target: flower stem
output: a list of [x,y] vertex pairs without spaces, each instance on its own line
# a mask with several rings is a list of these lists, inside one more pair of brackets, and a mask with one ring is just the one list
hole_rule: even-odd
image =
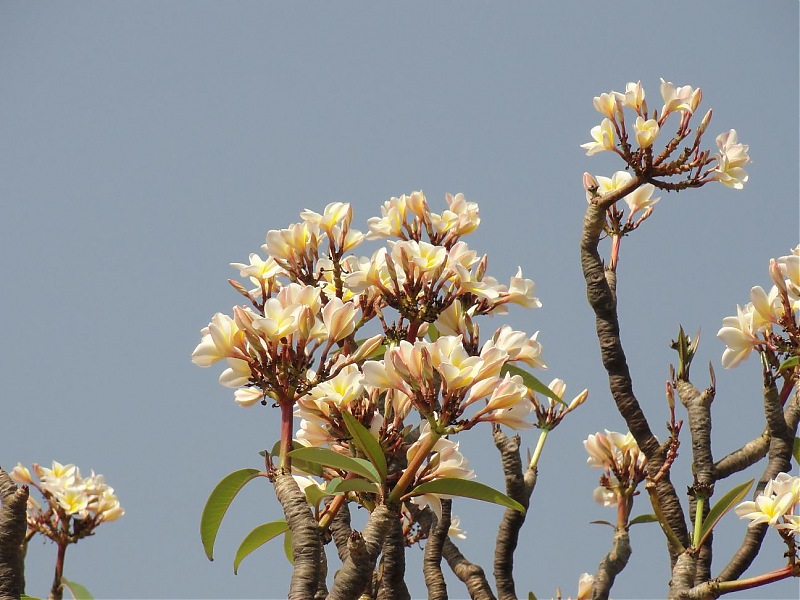
[[279,460],[279,467],[287,473],[291,473],[291,457],[287,455],[292,449],[293,421],[293,402],[289,400],[280,400],[281,416],[281,436]]
[[537,467],[540,456],[545,442],[548,435],[549,431],[548,429],[542,429],[531,459],[529,465],[528,469],[533,469]]
[[51,590],[47,600],[62,600],[63,594],[63,585],[62,583],[65,555],[68,542],[64,540],[58,542],[57,556],[56,561],[54,578]]
[[409,463],[403,474],[398,481],[388,498],[387,503],[398,503],[406,490],[413,481],[420,466],[436,443],[441,436],[431,429],[430,435],[424,443],[420,447],[417,452]]

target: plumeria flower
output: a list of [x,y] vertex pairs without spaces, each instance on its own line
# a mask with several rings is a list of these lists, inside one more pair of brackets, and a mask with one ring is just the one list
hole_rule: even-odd
[[612,121],[608,118],[604,118],[599,126],[593,127],[590,131],[593,141],[581,145],[581,147],[587,150],[586,155],[592,155],[607,150],[613,150],[615,147],[615,133]]
[[743,167],[749,162],[748,150],[749,146],[738,143],[738,136],[736,130],[732,129],[728,132],[720,134],[716,139],[719,151],[716,157],[718,162],[713,174],[715,179],[725,185],[734,189],[741,189],[748,180],[748,176]]
[[640,81],[634,83],[629,81],[626,85],[626,91],[624,95],[620,95],[625,99],[623,101],[625,106],[632,108],[638,112],[642,111],[645,99],[645,92]]
[[459,237],[471,233],[477,228],[480,223],[479,211],[478,204],[474,202],[467,202],[462,192],[455,195],[446,194],[446,200],[448,204],[448,209],[444,211],[439,215],[431,214],[431,219],[434,230],[440,233],[449,233],[455,237]]
[[634,125],[634,129],[637,142],[642,149],[647,148],[651,146],[657,137],[659,132],[659,127],[657,121],[653,119],[646,120],[642,117],[638,116]]
[[674,111],[686,111],[693,113],[703,96],[699,87],[696,91],[690,86],[675,87],[672,82],[668,82],[661,78],[661,93],[664,101],[664,105],[662,109],[662,118]]
[[460,528],[460,517],[452,514],[450,522],[450,526],[448,530],[448,536],[458,539],[463,540],[467,538],[466,531]]
[[584,573],[579,577],[578,592],[576,600],[589,600],[592,595],[592,590],[594,582],[594,576],[588,573]]
[[617,109],[617,106],[621,99],[622,95],[613,91],[609,93],[602,93],[599,97],[594,97],[593,102],[595,109],[607,118],[612,120],[615,119],[615,113]]
[[659,201],[661,197],[651,198],[655,190],[655,185],[649,183],[640,186],[627,195],[623,198],[629,209],[629,220],[639,211],[648,209]]
[[223,359],[234,355],[234,348],[241,346],[243,336],[233,319],[227,315],[220,313],[216,313],[207,327],[201,330],[202,339],[200,343],[195,349],[192,355],[192,363],[202,367],[207,367]]
[[722,363],[724,368],[734,368],[749,356],[753,349],[764,344],[763,340],[758,337],[757,330],[754,326],[754,306],[750,303],[743,308],[737,305],[737,315],[723,318],[723,327],[717,332],[717,337],[725,343],[727,347],[723,354]]

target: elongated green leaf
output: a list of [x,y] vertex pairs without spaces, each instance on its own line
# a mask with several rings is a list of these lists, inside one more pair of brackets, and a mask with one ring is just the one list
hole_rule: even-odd
[[[292,459],[292,468],[311,475],[320,476],[322,475],[322,467],[318,464],[312,463],[299,459]],[[275,457],[279,456],[280,450],[280,439],[274,445],[269,455]],[[305,447],[298,442],[293,440],[292,445],[292,449],[296,449]],[[263,451],[258,453],[263,456]]]
[[252,530],[244,539],[237,550],[234,562],[234,573],[238,575],[238,568],[244,558],[270,540],[287,531],[289,527],[285,520],[280,520],[260,525]]
[[427,333],[431,342],[435,342],[440,336],[440,334],[434,323],[429,323]]
[[532,374],[512,364],[506,363],[501,370],[501,374],[510,373],[512,376],[517,375],[521,376],[524,384],[531,390],[544,395],[559,403],[566,405],[566,403],[554,393],[551,389]]
[[305,447],[290,451],[289,456],[310,462],[336,468],[362,476],[378,484],[382,480],[375,467],[367,460],[345,456],[327,448]]
[[717,522],[732,508],[746,496],[754,481],[752,478],[750,481],[741,484],[728,491],[710,510],[701,526],[700,536],[696,547],[702,546],[705,540],[713,529]]
[[353,415],[343,410],[342,414],[345,424],[355,443],[359,450],[363,453],[376,469],[380,477],[381,482],[385,481],[388,469],[385,455],[380,444],[366,427],[357,421]]
[[778,370],[781,371],[789,369],[796,367],[800,364],[800,357],[794,356],[783,361],[780,365]]
[[529,592],[528,595],[528,600],[537,600],[537,598],[533,592]]
[[68,580],[62,576],[61,582],[63,586],[67,588],[72,596],[76,600],[93,600],[93,597],[86,587],[76,582]]
[[484,484],[474,481],[455,478],[440,478],[421,484],[409,492],[406,496],[415,496],[427,493],[442,494],[472,498],[501,505],[525,513],[524,507],[516,501],[504,494]]
[[794,438],[793,447],[793,455],[796,461],[800,464],[800,437],[796,437]]
[[213,562],[213,548],[218,531],[223,518],[232,501],[244,485],[259,475],[259,471],[255,469],[241,469],[228,475],[220,481],[211,493],[207,501],[202,514],[200,528],[201,538],[206,555]]
[[284,535],[284,552],[287,559],[290,564],[294,565],[294,562],[292,546],[292,534],[291,530],[287,530]]
[[633,525],[642,523],[646,523],[657,522],[658,520],[655,514],[643,514],[636,517],[629,522],[629,525]]
[[616,526],[612,523],[606,520],[594,520],[589,522],[591,523],[589,524],[598,524],[607,525],[613,528]]
[[326,492],[329,494],[334,494],[352,491],[356,491],[372,493],[376,493],[379,491],[375,484],[361,479],[349,479],[351,480],[340,481],[333,485],[331,485],[333,481],[326,486]]
[[327,495],[329,495],[327,491],[323,491],[317,484],[313,484],[306,487],[304,491],[307,500],[310,505],[318,508],[321,500]]
[[34,597],[29,596],[25,594],[21,594],[20,599],[21,600],[41,600],[40,598]]

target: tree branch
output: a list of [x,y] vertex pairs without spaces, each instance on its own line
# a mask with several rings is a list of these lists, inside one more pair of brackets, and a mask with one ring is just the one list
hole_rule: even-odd
[[482,568],[466,559],[460,551],[448,537],[444,542],[443,547],[443,556],[453,572],[466,586],[472,600],[496,600]]
[[626,528],[622,527],[616,527],[611,550],[609,552],[600,563],[594,577],[594,581],[592,585],[592,600],[608,600],[609,593],[617,575],[625,568],[632,553],[628,532]]
[[26,513],[29,491],[27,486],[17,487],[6,471],[0,468],[0,600],[18,599],[24,590],[24,561],[23,544],[27,527]]
[[[792,417],[790,424],[784,416],[777,389],[771,375],[767,373],[763,393],[764,411],[770,438],[767,464],[754,493],[754,498],[764,489],[768,481],[781,472],[788,472],[791,468],[791,461],[793,442],[797,427],[796,415],[800,412],[800,407],[794,406],[800,404],[800,392],[795,391],[787,403],[787,415]],[[766,523],[747,528],[743,543],[717,578],[723,582],[737,579],[749,568],[759,551],[768,527]]]
[[[498,597],[502,600],[517,598],[513,576],[514,553],[518,543],[520,529],[525,521],[526,514],[512,509],[506,509],[497,534],[494,558],[494,575],[497,587]],[[521,504],[527,511],[537,478],[537,468],[527,468],[523,476],[520,452],[520,436],[507,437],[498,426],[493,431],[494,442],[501,455],[501,460],[505,477],[507,495]]]
[[[598,252],[599,237],[603,230],[606,199],[601,204],[589,204],[585,215],[581,240],[581,262],[587,289],[587,298],[596,315],[596,331],[601,351],[601,358],[609,377],[609,387],[619,412],[626,422],[639,447],[648,460],[648,471],[658,472],[665,461],[666,453],[651,430],[646,418],[633,392],[631,378],[620,338],[620,332],[616,306],[616,300],[607,280],[603,264]],[[665,517],[670,527],[684,546],[689,547],[688,531],[683,510],[667,471],[658,482],[655,490]],[[668,543],[668,547],[673,563],[677,555]],[[639,179],[635,176],[632,183]]]
[[377,600],[411,600],[404,578],[405,570],[405,543],[400,518],[393,521],[383,546],[381,568],[380,584],[378,589]]
[[280,471],[273,477],[276,495],[283,508],[286,520],[292,533],[292,550],[294,561],[294,566],[288,598],[292,600],[306,600],[315,596],[318,588],[319,566],[323,550],[317,523],[306,500],[305,494],[301,491],[293,477],[288,472]]
[[393,521],[398,519],[397,511],[385,504],[379,504],[373,511],[368,520],[363,533],[353,532],[348,543],[349,556],[334,579],[333,587],[328,597],[329,600],[347,600],[358,597],[371,581],[377,559]]
[[447,538],[451,520],[451,511],[452,501],[442,499],[442,518],[438,519],[432,515],[432,524],[427,542],[425,547],[423,563],[423,572],[428,593],[429,600],[448,600],[447,589],[441,567],[442,551],[444,543]]

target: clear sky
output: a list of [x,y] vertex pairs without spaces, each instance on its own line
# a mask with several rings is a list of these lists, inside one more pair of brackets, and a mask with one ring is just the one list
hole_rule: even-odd
[[[713,335],[754,285],[770,286],[766,264],[798,243],[798,3],[792,0],[703,2],[339,3],[335,5],[240,2],[1,3],[0,8],[0,299],[5,319],[0,364],[0,464],[70,462],[107,475],[127,513],[68,551],[65,575],[86,585],[99,598],[248,598],[285,596],[288,573],[279,542],[261,549],[232,574],[234,550],[252,527],[282,516],[267,481],[256,481],[237,499],[221,530],[213,564],[203,556],[198,525],[203,504],[218,479],[237,468],[260,466],[258,453],[278,438],[276,409],[236,407],[231,391],[216,384],[218,369],[200,370],[189,357],[211,315],[239,301],[225,280],[236,275],[227,263],[244,261],[263,244],[266,232],[296,222],[303,207],[319,210],[332,200],[352,202],[360,230],[387,198],[423,188],[434,211],[442,210],[445,192],[461,192],[481,205],[482,227],[465,241],[490,256],[489,271],[503,282],[521,265],[545,306],[537,311],[513,310],[507,322],[540,337],[550,369],[541,378],[563,377],[570,396],[588,386],[590,400],[555,431],[547,444],[517,560],[518,591],[550,598],[557,586],[574,595],[580,572],[592,572],[610,545],[611,530],[587,522],[614,516],[590,499],[599,472],[586,467],[582,441],[590,432],[625,429],[608,393],[579,267],[577,243],[584,209],[583,171],[609,176],[622,165],[611,156],[586,157],[580,147],[600,119],[591,97],[640,79],[654,107],[660,104],[659,78],[703,88],[703,106],[715,108],[706,143],[733,127],[751,150],[750,181],[742,192],[716,185],[663,197],[650,220],[623,244],[618,278],[622,333],[637,392],[661,438],[666,414],[663,391],[678,325],[704,332],[697,365],[713,362],[718,374],[713,451],[719,457],[760,433],[760,375],[755,360],[730,373],[720,367],[723,346]],[[633,558],[612,592],[614,598],[662,597],[669,577],[663,537],[654,525],[632,529]],[[462,550],[490,573],[494,531],[502,509],[469,500],[454,507],[469,535]],[[462,437],[462,449],[483,482],[502,485],[488,429]],[[45,595],[52,577],[55,546],[33,542],[28,556],[28,593]],[[747,525],[730,515],[717,538],[715,573],[738,545]],[[783,550],[773,532],[751,576],[781,566]],[[423,596],[419,551],[410,551],[408,574],[413,594]],[[757,597],[798,597],[796,581],[758,591]],[[679,492],[692,483],[684,460],[673,474]],[[451,597],[464,597],[464,588],[450,578]],[[695,368],[697,386],[708,384],[703,368]],[[731,487],[760,471],[721,484]],[[641,498],[634,514],[650,511]],[[531,447],[535,432],[522,434]]]

